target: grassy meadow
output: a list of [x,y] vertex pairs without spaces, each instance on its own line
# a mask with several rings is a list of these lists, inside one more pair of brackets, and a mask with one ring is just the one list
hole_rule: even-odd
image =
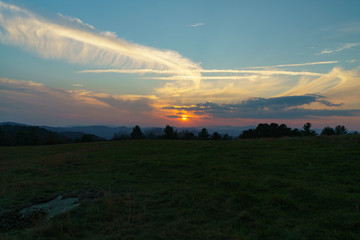
[[31,227],[0,231],[0,239],[187,239],[293,239],[360,239],[360,136],[339,136],[330,137],[213,141],[134,140],[24,147],[0,147],[0,212],[17,208],[40,199],[59,194],[85,194],[98,193],[96,199],[83,199],[80,206],[50,220]]

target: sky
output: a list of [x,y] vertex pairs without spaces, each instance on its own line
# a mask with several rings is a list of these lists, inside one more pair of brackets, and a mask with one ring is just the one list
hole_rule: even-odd
[[360,0],[319,0],[315,1],[275,0],[229,0],[225,1],[205,0],[125,0],[65,0],[59,1],[37,0],[0,0],[0,122],[9,121],[38,125],[64,126],[75,125],[99,125],[161,127],[168,125],[182,127],[230,126],[255,126],[260,123],[284,123],[291,127],[301,127],[308,121],[316,128],[328,126],[344,125],[351,130],[360,130],[360,7]]

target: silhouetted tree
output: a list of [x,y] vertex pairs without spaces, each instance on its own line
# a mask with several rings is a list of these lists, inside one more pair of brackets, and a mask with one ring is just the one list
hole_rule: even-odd
[[243,139],[250,138],[256,138],[257,136],[256,130],[254,129],[250,129],[246,130],[242,131],[242,132],[239,136],[239,138]]
[[289,128],[284,124],[278,125],[280,124],[274,123],[269,124],[271,125],[264,123],[266,124],[257,124],[259,125],[255,128],[257,129],[252,129],[244,130],[241,135],[240,133],[240,138],[262,138],[275,137],[279,137],[292,136],[293,134],[291,128]]
[[203,128],[198,134],[198,138],[201,140],[208,140],[209,138],[209,134],[206,128]]
[[303,136],[315,136],[317,135],[315,131],[311,129],[311,125],[312,127],[311,123],[307,122],[308,123],[304,124],[303,129],[301,132]]
[[262,137],[266,138],[267,137],[271,137],[271,133],[270,126],[267,124],[258,124],[258,127],[257,125],[256,131],[257,137]]
[[337,125],[335,128],[335,135],[345,135],[349,132],[348,131],[345,127],[346,126],[341,125]]
[[329,136],[331,135],[335,135],[335,130],[332,128],[328,126],[324,127],[324,128],[321,133],[321,135],[325,135]]
[[302,133],[301,132],[298,128],[294,128],[296,129],[291,129],[290,132],[290,136],[292,137],[301,136]]
[[276,123],[271,123],[269,127],[269,133],[270,131],[269,137],[281,137],[281,135],[279,129],[279,125]]
[[217,132],[214,132],[211,137],[212,140],[220,140],[221,139],[221,135]]
[[177,131],[174,130],[174,128],[168,125],[167,125],[164,130],[164,136],[163,134],[164,139],[166,139],[173,140],[178,138],[178,134]]
[[278,128],[277,130],[278,134],[277,133],[278,137],[291,136],[291,128],[287,127],[287,125],[283,124],[281,124]]
[[134,139],[144,139],[144,135],[141,130],[141,129],[137,124],[134,128],[133,126],[133,129],[131,133],[130,134],[131,138]]

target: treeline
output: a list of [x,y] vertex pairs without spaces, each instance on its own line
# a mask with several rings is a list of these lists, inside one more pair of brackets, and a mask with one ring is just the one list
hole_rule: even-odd
[[[157,139],[180,140],[226,140],[237,139],[226,134],[222,135],[217,132],[213,132],[211,135],[205,127],[198,133],[191,132],[187,130],[179,132],[172,127],[168,125],[164,128],[161,134],[156,134],[152,132],[144,133],[138,125],[136,125],[130,134],[126,134],[120,133],[114,135],[113,140],[140,139]],[[310,128],[313,126],[309,122],[304,125],[302,129],[295,128],[293,129],[288,127],[284,124],[280,125],[276,123],[266,124],[259,124],[256,128],[252,129],[244,130],[238,137],[239,139],[256,138],[268,138],[291,137],[313,136],[317,136],[319,134],[314,130]],[[320,135],[345,135],[349,134],[345,126],[339,125],[334,128],[328,126],[323,129]],[[357,135],[357,132],[352,133]]]
[[[311,129],[311,123],[305,123],[302,129],[297,128],[293,129],[288,127],[284,124],[270,123],[272,124],[260,123],[256,128],[245,130],[237,137],[230,136],[229,134],[221,134],[218,132],[214,132],[210,134],[206,128],[202,128],[200,132],[194,132],[187,130],[185,130],[178,132],[175,128],[168,125],[163,129],[155,129],[144,133],[138,125],[135,126],[129,134],[125,133],[116,133],[111,140],[146,139],[186,140],[225,140],[238,139],[261,138],[297,137],[314,136],[319,135],[315,130]],[[31,126],[9,125],[0,125],[0,146],[21,146],[44,145],[70,143],[87,142],[104,141],[105,139],[92,134],[88,134],[80,132],[66,132],[58,133],[50,131],[40,127]],[[327,126],[323,128],[320,134],[321,136],[342,135],[346,135],[351,133],[343,125],[339,125],[334,128]],[[351,134],[358,134],[356,131]]]
[[0,146],[25,146],[46,145],[59,144],[81,142],[90,142],[104,140],[92,134],[76,133],[70,133],[69,136],[50,131],[40,127],[32,126],[25,126],[6,124],[0,126]]
[[112,140],[140,139],[155,139],[178,140],[229,140],[233,138],[227,134],[222,135],[217,132],[213,132],[211,135],[205,127],[198,133],[186,130],[179,132],[173,127],[168,125],[159,133],[158,131],[150,131],[145,133],[141,130],[140,126],[136,125],[132,130],[130,134],[126,134],[122,133],[115,134]]
[[[144,133],[138,125],[136,125],[130,134],[118,133],[120,134],[115,134],[112,140],[141,139],[158,139],[181,140],[230,140],[235,138],[226,134],[221,134],[217,132],[210,134],[206,128],[204,128],[198,133],[191,132],[187,130],[179,132],[173,127],[168,125],[162,130],[161,134],[156,134],[153,132]],[[319,136],[315,130],[311,129],[312,124],[308,122],[304,124],[302,129],[288,127],[284,124],[270,123],[272,124],[260,123],[256,128],[245,130],[236,138],[242,139],[251,138],[268,138],[291,137]],[[328,126],[323,129],[320,134],[321,136],[340,135],[347,135],[349,133],[345,126],[339,125],[334,128]],[[355,132],[351,134],[358,134]]]
[[[309,123],[304,124],[303,129],[297,129],[299,128],[292,129],[283,124],[280,125],[276,123],[266,124],[260,124],[254,129],[245,130],[240,134],[239,138],[243,139],[250,138],[266,138],[289,137],[312,136],[318,136],[317,132],[311,128],[311,123],[307,122]],[[350,134],[344,125],[339,125],[334,128],[327,126],[321,131],[320,135],[324,136],[337,135],[345,135]],[[357,135],[357,132],[352,133]]]
[[156,139],[179,140],[229,140],[233,138],[227,134],[222,135],[217,132],[213,132],[211,135],[205,127],[198,133],[186,130],[179,132],[173,127],[168,125],[163,129],[160,133],[151,131],[144,133],[138,125],[135,126],[130,134],[126,134],[120,133],[114,135],[113,140],[137,139]]

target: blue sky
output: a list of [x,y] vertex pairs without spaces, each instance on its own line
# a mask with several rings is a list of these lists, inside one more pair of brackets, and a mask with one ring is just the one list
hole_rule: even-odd
[[168,124],[178,126],[237,125],[255,125],[261,122],[277,122],[299,127],[309,120],[316,127],[332,126],[343,124],[352,129],[360,129],[360,73],[360,30],[359,1],[175,1],[67,1],[39,1],[0,0],[0,121],[12,121],[42,125],[82,125],[95,124],[161,126]]

